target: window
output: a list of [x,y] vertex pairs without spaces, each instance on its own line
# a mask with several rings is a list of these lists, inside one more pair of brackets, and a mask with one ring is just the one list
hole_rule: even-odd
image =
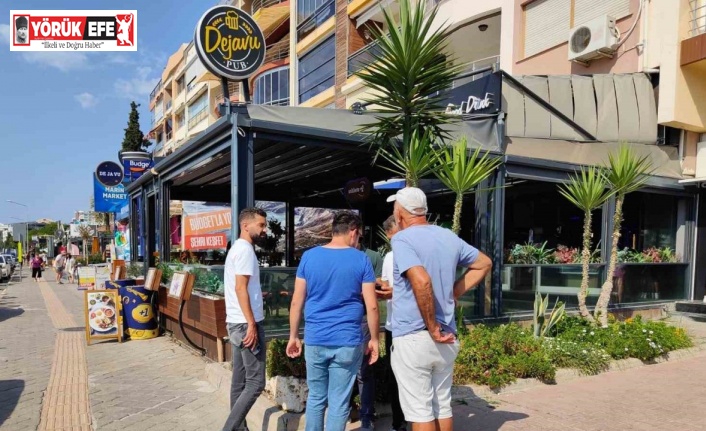
[[185,87],[184,85],[184,81],[185,79],[183,75],[176,80],[177,91],[177,95],[184,91]]
[[205,93],[196,100],[195,102],[188,106],[188,118],[189,116],[188,127],[190,128],[194,126],[207,117],[208,111],[208,93]]
[[255,104],[276,105],[289,105],[289,67],[284,67],[271,70],[257,77],[254,84],[254,93],[253,100]]
[[630,0],[536,0],[524,7],[524,56],[529,57],[567,41],[570,29],[603,15],[610,15],[616,19],[620,19],[630,15]]
[[335,35],[328,39],[301,58],[299,62],[299,103],[302,103],[327,89],[333,86],[335,81]]
[[182,113],[182,115],[177,115],[176,118],[176,128],[177,130],[184,126],[185,121],[185,117]]
[[335,14],[335,0],[300,0],[297,4],[297,40],[301,40]]

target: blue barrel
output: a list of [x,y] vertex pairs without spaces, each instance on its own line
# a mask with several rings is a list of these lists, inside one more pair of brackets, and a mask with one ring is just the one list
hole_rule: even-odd
[[[128,285],[119,287],[119,291],[122,303],[123,321],[126,334],[133,340],[147,339],[156,338],[159,334],[158,325],[151,302],[152,297],[156,292],[145,289],[144,286]],[[117,280],[119,282],[126,280]]]
[[137,281],[134,279],[123,279],[119,280],[111,281],[106,281],[105,284],[106,289],[119,289],[122,287],[130,286],[134,286],[137,285]]

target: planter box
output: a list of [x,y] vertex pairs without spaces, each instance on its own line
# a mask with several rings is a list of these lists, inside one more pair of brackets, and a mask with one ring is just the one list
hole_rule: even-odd
[[[225,299],[219,296],[203,294],[195,291],[186,303],[182,316],[185,331],[191,341],[198,346],[206,349],[206,356],[215,361],[221,361],[228,360],[230,356],[230,349],[225,349],[223,339],[228,336],[225,320],[226,316],[225,307]],[[178,323],[180,300],[167,296],[168,289],[164,286],[159,287],[159,311],[164,317],[164,324],[167,330],[173,333],[176,339],[186,342]]]

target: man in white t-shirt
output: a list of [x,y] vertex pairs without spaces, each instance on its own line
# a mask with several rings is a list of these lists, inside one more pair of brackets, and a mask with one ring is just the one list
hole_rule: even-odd
[[261,288],[259,267],[253,244],[260,245],[266,237],[266,213],[260,208],[246,208],[239,214],[240,236],[227,253],[224,277],[226,308],[226,320],[232,351],[233,370],[230,402],[231,412],[224,426],[223,431],[246,430],[245,417],[265,386],[265,358],[264,329],[261,323],[264,319],[263,300]]
[[[384,257],[382,268],[382,288],[376,291],[378,298],[386,300],[387,312],[385,326],[385,344],[386,354],[389,358],[391,353],[392,339],[391,325],[392,309],[392,304],[391,306],[394,275],[393,254],[391,249]],[[387,364],[388,369],[387,372],[394,378],[388,379],[388,391],[392,412],[392,431],[406,431],[404,424],[404,415],[400,405],[398,387],[396,379],[392,370],[389,360]],[[394,215],[391,216],[383,222],[383,229],[389,241],[400,230],[395,220]]]

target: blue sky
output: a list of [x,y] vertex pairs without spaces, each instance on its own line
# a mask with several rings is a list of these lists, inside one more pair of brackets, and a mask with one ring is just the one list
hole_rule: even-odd
[[[142,130],[146,135],[150,125],[149,94],[158,80],[167,59],[181,44],[192,39],[197,20],[205,10],[216,4],[216,0],[191,0],[187,1],[159,0],[142,1],[126,0],[115,2],[49,0],[45,1],[18,0],[4,3],[0,16],[0,92],[3,102],[0,108],[0,223],[18,222],[11,217],[26,219],[49,218],[69,222],[76,210],[87,210],[93,191],[92,174],[100,161],[117,159],[128,117],[130,100],[141,102],[140,115]],[[138,11],[138,51],[129,53],[58,52],[10,52],[10,9],[53,10],[67,9],[82,10],[105,9],[110,7]],[[5,202],[9,199],[28,205],[28,209]]]

